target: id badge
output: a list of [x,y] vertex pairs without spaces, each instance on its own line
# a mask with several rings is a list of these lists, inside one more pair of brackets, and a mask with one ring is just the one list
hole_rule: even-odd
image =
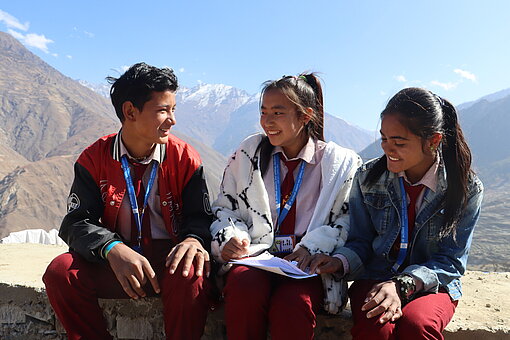
[[270,248],[269,252],[274,255],[280,256],[290,254],[294,250],[296,243],[296,236],[294,235],[280,235],[275,237],[274,245]]

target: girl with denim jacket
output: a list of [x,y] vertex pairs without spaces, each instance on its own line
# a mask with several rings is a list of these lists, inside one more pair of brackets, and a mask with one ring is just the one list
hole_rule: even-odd
[[471,169],[471,155],[458,122],[457,112],[452,104],[427,90],[419,88],[406,88],[397,93],[389,102],[381,114],[381,143],[384,154],[381,158],[369,162],[359,169],[355,177],[350,196],[350,233],[344,247],[337,249],[334,256],[316,255],[311,266],[321,272],[339,272],[354,281],[349,290],[354,326],[351,332],[354,339],[443,339],[442,332],[452,317],[461,294],[460,277],[464,274],[475,225],[479,216],[484,187]]

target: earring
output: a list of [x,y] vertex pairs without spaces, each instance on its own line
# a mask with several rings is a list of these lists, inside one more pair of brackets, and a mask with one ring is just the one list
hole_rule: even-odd
[[430,150],[433,154],[436,150],[436,149],[434,145],[432,145],[430,146]]

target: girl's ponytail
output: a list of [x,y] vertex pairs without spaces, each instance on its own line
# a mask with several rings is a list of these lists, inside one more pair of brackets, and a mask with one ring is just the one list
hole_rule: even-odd
[[447,182],[448,186],[446,194],[445,218],[446,222],[441,231],[441,236],[445,236],[451,233],[455,234],[455,228],[461,213],[467,201],[467,191],[472,159],[471,152],[467,144],[462,131],[458,122],[458,116],[455,107],[449,102],[435,95],[441,107],[443,114],[443,139],[441,151],[445,166],[447,175]]
[[311,118],[307,126],[308,135],[316,139],[324,141],[324,108],[322,87],[319,79],[313,72],[308,74],[301,74],[298,78],[302,79],[312,88],[315,95],[315,105],[311,107],[315,110],[314,114]]

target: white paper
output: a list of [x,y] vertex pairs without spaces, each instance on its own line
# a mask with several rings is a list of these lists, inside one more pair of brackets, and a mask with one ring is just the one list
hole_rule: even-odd
[[318,275],[316,274],[310,274],[301,270],[297,266],[295,261],[290,262],[281,258],[274,256],[267,252],[265,252],[257,256],[252,257],[248,257],[230,261],[234,264],[250,266],[258,268],[262,270],[269,271],[274,273],[292,278],[299,279],[308,278]]

